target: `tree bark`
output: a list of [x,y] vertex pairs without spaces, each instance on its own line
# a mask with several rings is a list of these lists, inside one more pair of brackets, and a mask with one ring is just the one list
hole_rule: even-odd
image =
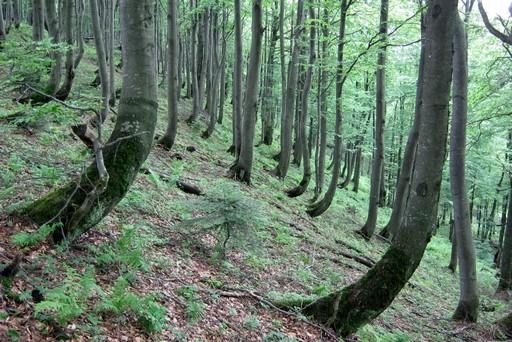
[[234,177],[248,184],[251,184],[251,174],[253,158],[253,149],[255,130],[257,105],[259,86],[259,80],[261,57],[261,49],[263,32],[262,21],[262,5],[261,0],[253,0],[252,5],[251,45],[247,75],[247,83],[242,124],[243,133],[241,137],[241,145],[240,154],[236,164],[231,167],[231,171]]
[[[63,18],[65,41],[69,48],[66,53],[65,68],[65,76],[64,81],[62,85],[56,94],[56,98],[64,102],[68,97],[71,91],[75,75],[74,55],[72,47],[73,45],[73,31],[72,27],[73,23],[73,0],[67,0],[69,1],[64,1],[63,8],[64,15]],[[77,23],[78,29],[81,33],[81,24],[80,19]],[[79,44],[83,38],[80,36]],[[79,4],[82,0],[78,0]]]
[[336,113],[334,138],[333,161],[333,169],[330,183],[327,191],[322,199],[314,203],[308,208],[307,213],[313,217],[319,216],[327,210],[332,202],[335,194],[340,173],[342,154],[342,124],[343,120],[342,103],[344,76],[343,68],[345,39],[345,30],[347,14],[349,7],[352,2],[348,2],[347,0],[342,0],[341,5],[341,10],[339,27],[336,76],[336,92],[335,96],[336,100]]
[[[303,176],[301,182],[294,188],[287,192],[288,196],[295,197],[302,195],[307,189],[312,176],[310,161],[310,150],[305,138],[307,135],[306,126],[308,122],[309,112],[308,114],[309,93],[311,88],[313,72],[313,67],[316,58],[315,51],[316,30],[315,27],[315,14],[312,5],[309,9],[310,30],[309,45],[309,57],[304,86],[303,87],[301,97],[301,109],[300,126],[302,138]],[[309,130],[313,130],[311,126]]]
[[44,0],[32,0],[32,37],[33,41],[41,41],[44,36],[44,24],[45,20],[44,11]]
[[97,60],[98,58],[99,74],[100,79],[102,94],[102,99],[101,120],[103,121],[106,119],[109,107],[109,98],[110,94],[109,87],[110,83],[107,68],[107,64],[105,48],[105,43],[102,30],[98,8],[98,0],[90,0],[91,19],[96,50]]
[[476,322],[478,317],[479,300],[477,287],[476,260],[469,214],[469,203],[467,195],[465,180],[465,158],[466,138],[468,82],[467,51],[467,39],[463,21],[456,14],[453,42],[454,51],[453,62],[453,81],[452,120],[450,138],[450,182],[453,201],[454,213],[455,239],[457,243],[457,250],[460,272],[460,296],[458,305],[454,313],[453,319]]
[[78,43],[78,50],[75,57],[73,64],[74,68],[77,68],[84,54],[84,50],[83,27],[83,20],[85,12],[85,0],[76,0],[76,10],[75,12],[77,17],[76,30],[76,39]]
[[334,292],[311,303],[303,308],[302,312],[329,327],[334,328],[339,335],[347,336],[376,317],[388,307],[415,271],[421,260],[432,231],[441,184],[448,125],[448,110],[450,91],[453,29],[457,6],[457,0],[431,0],[429,4],[426,37],[426,52],[429,57],[425,62],[424,84],[422,101],[420,133],[417,163],[414,173],[411,196],[401,227],[394,244],[387,251],[379,262],[364,276],[357,282],[341,290]]
[[505,292],[512,287],[512,213],[512,176],[510,182],[511,189],[509,190],[508,199],[508,212],[506,226],[505,230],[501,257],[500,264],[500,269],[499,282],[497,292]]
[[167,128],[165,133],[158,143],[168,150],[170,150],[173,146],[176,138],[178,117],[178,64],[178,37],[177,6],[178,0],[168,0],[168,11],[167,20],[168,30],[167,36],[168,52],[167,56],[168,60],[167,65],[168,71],[168,75],[167,79],[168,83],[167,88],[168,112],[168,119]]
[[[125,65],[119,110],[115,127],[109,140],[102,149],[104,156],[104,163],[110,177],[103,192],[92,200],[86,208],[83,201],[90,200],[90,196],[95,190],[100,177],[96,164],[90,165],[81,179],[52,192],[24,208],[21,213],[41,225],[47,223],[61,222],[64,226],[53,233],[53,240],[57,242],[73,240],[96,225],[102,218],[106,216],[125,195],[135,178],[140,167],[149,153],[152,143],[157,114],[157,89],[155,69],[155,50],[153,38],[154,12],[154,0],[121,0],[120,8],[121,18],[121,33]],[[87,209],[79,212],[81,208]]]
[[372,171],[370,195],[367,220],[360,232],[366,239],[370,239],[375,231],[378,211],[378,206],[381,188],[381,182],[383,182],[384,144],[384,135],[385,123],[386,105],[385,101],[386,97],[386,76],[385,72],[386,64],[386,48],[388,20],[388,0],[381,0],[380,23],[379,33],[382,44],[379,49],[378,56],[376,78],[376,114],[375,137],[375,144],[376,148],[372,165]]
[[284,179],[286,176],[288,171],[292,149],[292,135],[294,116],[295,93],[298,82],[298,62],[300,50],[300,46],[299,42],[304,29],[303,24],[304,16],[303,14],[304,0],[298,0],[297,7],[297,11],[296,24],[294,30],[293,44],[294,44],[291,57],[288,68],[288,77],[286,85],[286,92],[282,122],[281,133],[281,149],[279,157],[279,163],[275,170],[275,175],[279,178]]
[[242,34],[241,9],[240,0],[235,0],[234,21],[235,19],[235,32],[234,36],[235,42],[235,50],[234,52],[235,58],[234,62],[233,85],[233,144],[235,156],[234,166],[238,163],[241,145],[242,106],[242,66],[243,62],[242,49]]

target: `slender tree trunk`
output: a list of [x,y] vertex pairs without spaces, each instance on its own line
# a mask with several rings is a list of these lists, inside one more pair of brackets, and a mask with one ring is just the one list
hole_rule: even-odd
[[13,17],[15,29],[18,29],[20,25],[21,21],[21,9],[22,9],[20,1],[22,0],[14,0],[13,5],[13,13],[14,19]]
[[457,268],[458,255],[457,238],[455,230],[455,226],[454,221],[451,217],[449,222],[450,228],[449,237],[452,244],[451,247],[450,264],[449,262],[448,269],[453,273],[455,273]]
[[[295,197],[302,195],[307,189],[311,179],[310,150],[304,138],[307,136],[306,127],[309,115],[308,111],[309,93],[311,88],[313,72],[313,67],[316,58],[315,51],[316,30],[314,22],[315,20],[315,14],[312,5],[309,9],[310,30],[309,45],[309,57],[305,81],[301,97],[301,115],[300,120],[301,134],[303,138],[302,146],[303,166],[303,177],[299,185],[287,192],[288,196]],[[313,130],[311,126],[309,130]]]
[[108,47],[109,77],[109,89],[110,93],[109,98],[109,104],[114,107],[116,103],[115,75],[115,68],[114,43],[115,39],[114,35],[115,17],[115,0],[107,0],[107,8],[109,13],[107,26],[108,30]]
[[327,7],[324,6],[322,22],[322,40],[319,66],[318,97],[318,138],[317,155],[318,153],[315,175],[316,182],[313,201],[316,201],[322,192],[325,179],[325,164],[327,141],[327,122],[326,118],[327,104],[327,77],[326,62],[328,51],[329,28],[328,24],[329,20],[329,13]]
[[[48,24],[49,33],[52,38],[52,44],[60,44],[60,30],[58,21],[56,5],[54,0],[46,0],[45,3],[46,17]],[[47,87],[45,92],[49,94],[54,95],[57,91],[60,84],[61,77],[62,75],[61,71],[62,67],[62,57],[60,51],[56,51],[51,53],[53,61],[54,62],[51,70],[49,79]],[[47,99],[45,102],[49,101],[48,97],[44,97]]]
[[76,70],[84,54],[84,50],[83,27],[83,22],[85,11],[85,0],[76,0],[76,10],[75,12],[77,17],[76,32],[76,39],[78,43],[78,49],[74,60],[73,65]]
[[288,68],[288,79],[286,85],[286,92],[282,122],[281,133],[281,149],[279,157],[279,163],[275,170],[275,175],[279,178],[284,179],[286,176],[288,171],[292,149],[292,136],[294,113],[295,93],[298,82],[298,62],[300,50],[300,46],[299,42],[304,29],[303,24],[304,17],[303,10],[304,0],[298,0],[296,25],[294,29],[293,48],[291,57]]
[[236,164],[230,168],[234,177],[248,184],[251,184],[251,174],[253,158],[253,148],[255,131],[256,119],[257,101],[259,89],[259,80],[261,57],[261,49],[263,32],[262,21],[262,5],[261,0],[253,0],[252,5],[251,45],[247,75],[247,85],[244,106],[244,111],[242,123],[243,134],[241,136],[241,150]]
[[479,300],[477,287],[476,260],[471,227],[469,217],[469,204],[465,182],[465,158],[466,138],[468,82],[467,57],[467,39],[463,21],[456,15],[453,43],[454,50],[453,63],[453,81],[452,120],[450,138],[450,181],[454,212],[455,237],[459,259],[460,277],[460,296],[458,305],[452,317],[457,320],[476,322],[478,317]]
[[[96,225],[102,218],[106,216],[125,195],[138,173],[140,167],[145,160],[151,148],[157,115],[157,80],[155,72],[155,48],[153,39],[154,11],[154,0],[122,0],[120,5],[122,41],[125,65],[124,69],[120,104],[116,124],[109,140],[101,149],[104,156],[104,164],[109,176],[106,184],[100,184],[103,180],[98,173],[97,165],[92,163],[78,182],[71,182],[64,187],[52,192],[24,208],[21,212],[39,224],[59,222],[63,224],[62,228],[56,230],[53,234],[53,241],[72,240]],[[99,186],[104,186],[104,191],[98,192]]]
[[44,36],[44,24],[45,20],[44,11],[44,0],[32,0],[32,37],[33,41],[41,41]]
[[341,10],[339,27],[336,76],[336,108],[335,127],[334,138],[333,161],[333,169],[330,183],[327,191],[322,199],[314,203],[308,208],[307,212],[310,216],[315,217],[320,215],[328,209],[334,197],[340,172],[342,153],[342,129],[343,117],[342,106],[343,86],[345,78],[343,70],[345,39],[345,30],[347,14],[351,2],[347,2],[347,0],[342,0],[341,5]]
[[[386,106],[386,81],[385,77],[386,59],[386,44],[383,44],[379,49],[377,65],[376,80],[376,114],[375,137],[375,144],[376,148],[373,161],[369,204],[367,220],[360,232],[366,239],[370,239],[375,231],[380,193],[381,188],[381,184],[384,180],[382,176],[384,161],[384,137]],[[388,16],[388,0],[382,0],[380,14],[380,30],[379,28],[380,39],[386,42],[387,38]]]
[[240,0],[235,0],[234,21],[235,19],[235,50],[234,52],[235,58],[234,62],[233,85],[233,144],[235,156],[235,163],[232,165],[237,165],[240,152],[241,142],[242,108],[242,66],[243,62],[242,49],[242,34],[241,9]]
[[[63,18],[64,32],[65,37],[64,37],[66,44],[70,47],[66,53],[65,68],[65,75],[63,84],[57,92],[56,96],[59,100],[64,101],[67,99],[71,91],[75,75],[74,55],[72,47],[73,45],[73,32],[72,28],[73,22],[72,20],[73,16],[73,0],[65,0],[63,6],[63,10],[64,14]],[[78,26],[77,30],[80,31],[81,36],[81,19],[79,19],[77,25]],[[79,43],[84,39],[80,36]],[[79,4],[82,0],[78,0]],[[83,45],[81,48],[83,49]]]
[[3,6],[0,6],[0,50],[3,49],[3,42],[5,41],[6,37],[6,30],[5,23],[4,19]]
[[[410,191],[410,186],[412,175],[414,171],[415,161],[419,136],[419,129],[421,122],[421,101],[423,89],[423,85],[420,81],[423,79],[425,59],[425,51],[426,49],[423,38],[421,47],[418,73],[419,75],[416,87],[416,96],[414,117],[412,126],[409,131],[406,145],[400,168],[400,176],[396,188],[391,216],[387,224],[380,233],[380,235],[393,238],[395,237],[402,220],[406,206]],[[421,24],[422,37],[424,37],[425,26],[424,28],[425,19],[422,14]]]
[[275,62],[274,64],[276,46],[279,38],[279,19],[278,8],[279,4],[278,0],[273,1],[272,14],[272,20],[268,54],[267,59],[266,70],[263,89],[264,90],[262,102],[262,136],[261,140],[264,145],[272,145],[275,116],[273,105],[274,70]]
[[222,125],[223,121],[224,113],[224,109],[226,97],[226,64],[227,44],[226,29],[228,18],[228,14],[226,10],[223,10],[223,15],[222,38],[222,42],[221,53],[222,55],[220,75],[220,88],[219,111],[218,118],[217,122]]
[[440,189],[445,154],[448,123],[448,110],[450,91],[453,29],[457,6],[457,0],[431,0],[429,4],[426,37],[426,54],[430,57],[425,62],[425,67],[420,132],[417,164],[414,173],[411,195],[401,227],[393,245],[389,248],[380,261],[357,282],[341,290],[334,292],[303,307],[302,312],[329,327],[334,328],[339,335],[347,336],[376,317],[388,307],[407,282],[419,265],[432,232]]
[[168,77],[167,93],[168,107],[168,120],[166,132],[159,142],[165,149],[170,150],[173,146],[176,138],[178,117],[178,95],[177,88],[179,87],[177,78],[178,68],[178,35],[177,6],[178,0],[168,0],[168,30],[167,35],[168,53],[167,57]]
[[500,263],[500,269],[499,282],[497,292],[502,292],[504,293],[512,287],[512,213],[512,178],[510,178],[510,184],[511,188],[508,195],[508,212],[506,226],[504,234],[504,238]]
[[106,56],[105,49],[105,42],[103,36],[100,19],[98,7],[98,0],[89,0],[90,5],[92,25],[94,38],[99,69],[99,73],[102,92],[102,99],[101,120],[103,121],[106,119],[109,107],[109,95],[110,97],[109,84],[110,84],[108,76]]

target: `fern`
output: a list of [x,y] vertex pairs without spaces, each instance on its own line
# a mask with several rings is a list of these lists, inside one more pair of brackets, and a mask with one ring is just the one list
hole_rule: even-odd
[[30,233],[24,232],[20,232],[16,234],[11,237],[11,241],[16,245],[23,247],[29,247],[34,246],[42,242],[51,234],[57,229],[59,229],[62,227],[62,223],[56,223],[54,224],[48,224],[42,225],[39,229],[34,232]]

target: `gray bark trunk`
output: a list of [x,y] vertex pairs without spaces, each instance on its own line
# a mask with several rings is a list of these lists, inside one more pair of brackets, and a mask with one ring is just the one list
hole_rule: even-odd
[[[64,11],[63,20],[65,41],[69,48],[70,49],[66,52],[65,69],[65,74],[64,81],[61,87],[57,92],[56,96],[59,100],[64,101],[67,99],[72,88],[73,83],[75,76],[74,55],[72,47],[73,45],[73,31],[72,27],[73,23],[73,0],[66,0],[63,5],[63,13]],[[79,22],[77,24],[80,28],[77,29],[81,32],[81,23]],[[82,39],[80,37],[79,44]],[[79,3],[83,0],[78,0]]]
[[39,41],[43,39],[44,35],[44,0],[32,0],[32,37],[33,41]]
[[242,125],[243,132],[242,137],[240,154],[237,163],[233,166],[231,170],[236,178],[248,184],[251,182],[251,174],[253,158],[253,146],[255,131],[257,104],[257,100],[259,88],[259,80],[261,57],[261,49],[263,32],[262,21],[262,5],[261,0],[253,0],[252,8],[251,44],[248,69],[246,95],[244,105],[244,111]]
[[159,142],[165,149],[170,150],[173,146],[176,138],[178,117],[178,64],[178,35],[177,6],[178,0],[168,0],[168,24],[167,41],[168,46],[167,79],[168,83],[167,88],[168,112],[168,120],[166,132]]
[[384,149],[384,134],[386,107],[385,98],[386,100],[386,81],[385,77],[386,57],[386,49],[388,18],[388,0],[382,0],[380,12],[380,27],[379,31],[380,37],[384,44],[379,48],[376,77],[376,111],[375,134],[375,144],[376,148],[372,165],[372,171],[370,195],[369,201],[368,214],[366,222],[360,231],[363,236],[367,239],[371,238],[375,230],[377,220],[379,196],[381,189],[381,184],[384,180],[383,177]]

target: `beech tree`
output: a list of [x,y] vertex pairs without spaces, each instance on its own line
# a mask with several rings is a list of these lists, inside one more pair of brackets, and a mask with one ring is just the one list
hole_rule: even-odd
[[[155,69],[154,22],[154,0],[120,0],[120,11],[124,69],[120,103],[116,124],[108,142],[102,143],[100,135],[95,142],[96,162],[91,164],[79,179],[51,192],[22,209],[21,213],[40,225],[54,223],[61,223],[63,228],[55,230],[52,236],[55,242],[70,241],[92,228],[115,207],[129,189],[151,148],[156,121],[157,109],[157,87]],[[98,158],[100,153],[103,158]]]
[[448,125],[448,109],[450,92],[452,56],[452,41],[457,11],[457,0],[444,1],[433,0],[429,2],[426,18],[425,51],[430,58],[425,60],[423,79],[423,88],[421,100],[421,117],[416,165],[414,172],[410,197],[399,232],[394,243],[375,266],[357,282],[345,288],[309,303],[293,303],[302,307],[303,313],[332,328],[341,336],[347,336],[376,317],[388,307],[418,267],[432,232],[441,184]]

